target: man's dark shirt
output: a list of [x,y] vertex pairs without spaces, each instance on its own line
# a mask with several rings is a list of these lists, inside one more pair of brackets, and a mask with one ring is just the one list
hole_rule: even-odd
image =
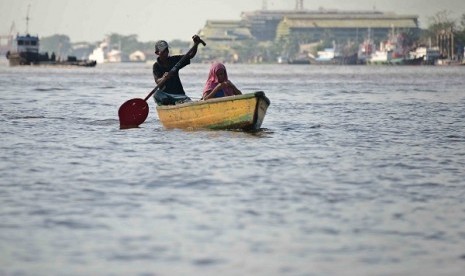
[[[181,81],[179,77],[179,70],[162,85],[161,90],[167,93],[173,94],[177,94],[186,95],[182,85]],[[168,66],[164,67],[160,64],[157,57],[157,62],[154,63],[153,68],[153,73],[157,78],[161,78],[165,72],[169,72],[184,55],[176,55],[174,56],[168,56]],[[188,57],[181,65],[179,69],[180,69],[191,63]]]

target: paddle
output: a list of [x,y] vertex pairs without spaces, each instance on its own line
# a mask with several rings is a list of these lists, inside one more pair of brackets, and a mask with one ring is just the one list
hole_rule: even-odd
[[[120,106],[118,113],[120,124],[120,128],[130,128],[137,127],[145,121],[148,116],[149,111],[149,107],[147,101],[164,83],[167,79],[163,79],[145,98],[146,99],[135,98],[127,101]],[[169,72],[174,72],[178,71],[181,66],[184,62],[190,56],[191,52],[195,49],[196,45],[194,45],[175,65]],[[201,43],[205,46],[207,45],[202,39],[198,38],[199,42],[195,44]]]

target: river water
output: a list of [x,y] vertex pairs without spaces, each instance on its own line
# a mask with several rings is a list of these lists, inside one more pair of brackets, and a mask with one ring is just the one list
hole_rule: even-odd
[[[439,67],[252,65],[227,65],[230,79],[244,92],[264,90],[271,103],[260,132],[165,130],[158,120],[153,101],[148,119],[137,129],[120,130],[117,115],[118,107],[128,99],[145,97],[154,86],[150,64],[105,64],[92,68],[71,68],[9,67],[3,62],[0,66],[0,275],[460,275],[465,269],[465,67]],[[208,73],[208,64],[192,64],[180,72],[188,96],[198,100]]]

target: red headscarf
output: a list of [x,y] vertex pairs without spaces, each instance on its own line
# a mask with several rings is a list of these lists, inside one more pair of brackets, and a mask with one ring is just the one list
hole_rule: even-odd
[[[220,69],[224,70],[225,76],[225,81],[229,80],[228,79],[228,78],[225,66],[221,63],[216,62],[212,64],[210,69],[208,78],[205,85],[203,92],[203,97],[207,96],[208,92],[206,91],[211,92],[219,83],[216,72],[217,73]],[[234,91],[231,87],[223,88],[224,96],[230,96],[234,95]]]

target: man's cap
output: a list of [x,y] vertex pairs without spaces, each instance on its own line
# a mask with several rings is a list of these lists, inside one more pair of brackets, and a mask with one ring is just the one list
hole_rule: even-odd
[[168,43],[164,40],[160,40],[155,43],[155,52],[161,52],[168,48],[169,47]]

